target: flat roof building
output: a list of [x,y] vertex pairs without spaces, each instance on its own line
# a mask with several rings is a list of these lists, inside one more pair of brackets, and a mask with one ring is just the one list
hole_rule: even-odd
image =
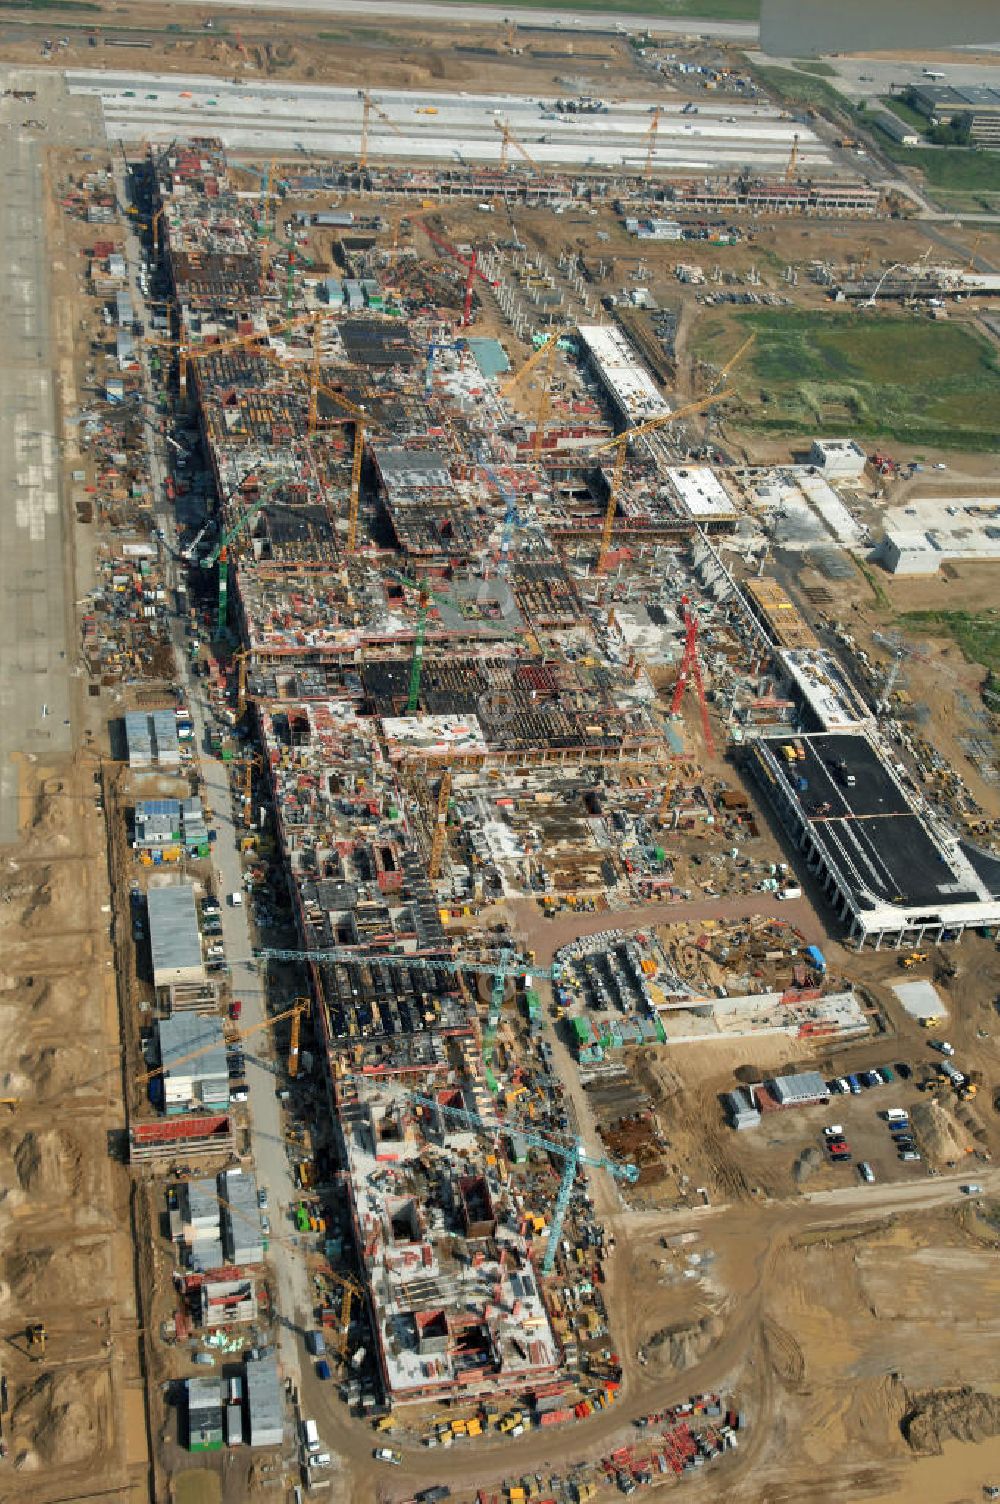
[[1000,924],[1000,859],[945,829],[914,803],[878,746],[862,734],[820,733],[797,736],[803,755],[791,764],[782,754],[783,737],[757,737],[748,743],[748,765],[802,851],[808,867],[847,928],[849,939],[859,946],[921,944],[959,938],[965,928]]
[[614,325],[580,325],[578,331],[593,370],[611,402],[620,421],[627,427],[670,412],[670,406],[660,392],[650,372],[624,334]]
[[154,986],[158,989],[180,983],[201,982],[205,976],[201,937],[198,922],[193,885],[188,883],[171,883],[149,888],[147,898]]
[[829,1091],[824,1078],[817,1072],[811,1071],[775,1077],[768,1082],[769,1089],[775,1100],[783,1107],[807,1105],[828,1100]]
[[216,1377],[200,1377],[186,1380],[186,1388],[189,1450],[193,1452],[219,1450],[223,1443],[222,1380]]
[[254,1447],[280,1446],[284,1439],[284,1396],[276,1359],[272,1354],[246,1363],[246,1396],[249,1427],[249,1444]]
[[867,459],[864,449],[853,440],[843,439],[815,440],[811,442],[809,462],[821,469],[828,479],[859,480],[863,473]]
[[180,754],[176,716],[173,710],[157,710],[150,712],[140,711],[128,712],[124,718],[124,724],[129,764],[132,769],[152,767],[177,767],[180,763]]
[[202,1107],[227,1108],[229,1104],[229,1081],[222,1021],[218,1016],[205,1017],[188,1013],[178,1013],[157,1023],[160,1058],[162,1066],[163,1106],[168,1113]]

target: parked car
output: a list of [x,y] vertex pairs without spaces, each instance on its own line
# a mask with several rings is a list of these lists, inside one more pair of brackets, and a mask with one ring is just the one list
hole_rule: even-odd
[[870,1164],[866,1161],[861,1161],[858,1166],[859,1172],[863,1180],[867,1183],[874,1183],[875,1179],[875,1174]]
[[905,1062],[899,1062],[894,1063],[894,1069],[899,1079],[904,1081],[910,1079],[912,1072],[911,1067]]
[[931,1039],[929,1042],[931,1048],[936,1050],[946,1056],[953,1056],[955,1052],[953,1046],[946,1040]]
[[402,1454],[397,1450],[387,1447],[380,1447],[373,1450],[373,1455],[375,1460],[397,1466],[401,1465],[402,1461]]

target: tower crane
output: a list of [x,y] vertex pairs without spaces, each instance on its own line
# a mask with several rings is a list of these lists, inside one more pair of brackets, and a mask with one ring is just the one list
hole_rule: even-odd
[[373,98],[369,90],[365,88],[359,92],[363,102],[360,147],[358,164],[360,168],[366,168],[368,159],[370,117],[373,113],[396,134],[405,139],[404,133],[381,108]]
[[623,432],[612,439],[595,447],[595,454],[613,448],[616,452],[598,556],[597,570],[603,574],[607,568],[609,554],[628,445],[632,440],[687,417],[725,399],[734,394],[732,389],[726,389],[649,420]]
[[795,176],[797,171],[799,160],[799,135],[794,133],[788,160],[784,175],[785,182],[790,182]]
[[263,488],[258,498],[252,502],[234,523],[222,532],[214,547],[200,562],[201,568],[209,570],[219,561],[219,587],[217,613],[217,633],[221,638],[226,628],[228,593],[228,546],[257,515],[268,502],[274,493],[289,481],[290,475],[283,475]]
[[499,388],[498,395],[505,398],[538,366],[543,365],[542,385],[535,417],[535,427],[532,446],[533,462],[538,463],[544,438],[545,423],[548,415],[555,355],[559,340],[564,336],[565,330],[560,329],[546,337],[517,373],[507,379]]
[[644,178],[650,178],[652,173],[655,145],[662,111],[658,105],[653,111],[649,127],[644,134],[647,142],[647,147],[643,173]]
[[733,356],[726,363],[716,377],[713,387],[713,392],[722,386],[731,372],[740,362],[756,341],[758,332],[754,331],[749,336],[739,347]]
[[[338,1334],[332,1345],[342,1360],[345,1356],[348,1345],[352,1306],[354,1301],[364,1300],[364,1290],[356,1279],[333,1270],[329,1263],[325,1261],[319,1265],[318,1272],[340,1288],[342,1297]],[[235,1206],[221,1195],[215,1192],[215,1200],[225,1209],[247,1222],[259,1233],[260,1229],[259,1219]],[[301,1250],[293,1241],[272,1231],[268,1236],[268,1243],[276,1243],[296,1256],[301,1257]]]
[[681,702],[686,685],[693,679],[698,698],[705,749],[710,757],[714,756],[715,750],[710,723],[697,642],[698,619],[687,596],[683,596],[681,600],[685,625],[685,647],[679,672],[674,688],[671,706],[671,715],[676,716],[679,712]]
[[507,977],[536,978],[555,982],[562,972],[559,963],[544,967],[519,960],[515,952],[508,948],[501,950],[495,960],[488,962],[461,955],[430,958],[396,953],[367,953],[341,947],[311,950],[260,948],[254,954],[261,960],[306,960],[320,964],[335,963],[402,966],[430,973],[444,971],[455,974],[468,973],[492,976],[493,980],[486,1024],[482,1040],[482,1055],[488,1087],[495,1093],[500,1089],[491,1067],[496,1034],[499,1023]]
[[501,134],[501,143],[499,165],[502,171],[508,167],[509,161],[509,150],[512,145],[533,171],[537,174],[541,170],[523,145],[513,133],[508,120],[502,121],[494,120],[494,126]]
[[375,426],[364,409],[333,388],[319,381],[314,357],[314,374],[316,378],[316,393],[321,392],[342,406],[354,419],[354,440],[346,544],[346,551],[349,556],[356,552],[360,499],[360,486],[366,430]]
[[[170,1061],[167,1065],[162,1065],[135,1076],[136,1083],[142,1085],[154,1079],[164,1076],[177,1067],[201,1056],[218,1047],[218,1040],[214,1040]],[[232,1037],[239,1040],[243,1040],[257,1033],[271,1029],[278,1023],[287,1018],[292,1018],[308,1008],[308,1000],[296,999],[292,1006],[260,1022],[238,1030]]]
[[440,873],[447,832],[447,819],[452,783],[451,769],[446,767],[443,773],[438,790],[434,829],[429,860],[428,875],[432,881],[436,880]]
[[480,270],[478,264],[478,253],[474,248],[467,259],[448,241],[425,225],[426,234],[432,243],[466,270],[463,300],[462,327],[467,327],[471,321],[472,298],[474,286],[477,277],[491,288],[496,284]]
[[[577,1173],[582,1168],[603,1169],[615,1178],[633,1184],[639,1179],[639,1167],[629,1163],[622,1164],[604,1157],[591,1156],[586,1151],[579,1136],[564,1144],[528,1131],[522,1135],[526,1142],[561,1161],[563,1166],[561,1181],[550,1220],[546,1249],[541,1268],[543,1276],[551,1275]],[[494,1138],[497,1131],[473,1113],[439,1103],[433,1099],[414,1093],[410,1098],[417,1106],[461,1122],[474,1131]]]

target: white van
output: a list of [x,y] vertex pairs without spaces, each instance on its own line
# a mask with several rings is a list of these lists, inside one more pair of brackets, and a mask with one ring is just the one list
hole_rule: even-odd
[[320,1445],[317,1424],[314,1419],[307,1419],[302,1422],[302,1434],[305,1445],[310,1450],[318,1449]]
[[242,891],[236,890],[230,893],[229,898],[230,905],[235,908],[243,906],[243,895]]
[[889,1108],[884,1113],[885,1121],[889,1123],[908,1122],[910,1117],[906,1110],[899,1108]]

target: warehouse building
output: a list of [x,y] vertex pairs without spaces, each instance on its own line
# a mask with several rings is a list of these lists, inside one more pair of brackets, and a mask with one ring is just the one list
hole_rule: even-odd
[[920,144],[921,134],[889,110],[869,112],[866,116],[866,123],[873,125],[895,142],[906,147],[914,147]]
[[876,745],[860,734],[824,733],[796,737],[802,755],[789,760],[782,750],[788,738],[759,737],[748,743],[747,763],[846,928],[849,940],[859,946],[920,945],[959,938],[967,927],[992,927],[1000,923],[1000,861],[994,855],[932,825],[916,808]]
[[907,98],[914,108],[931,121],[948,121],[958,118],[968,123],[970,141],[991,147],[1000,144],[1000,90],[986,85],[956,85],[925,83],[908,90]]
[[183,983],[200,983],[206,979],[193,885],[188,883],[169,883],[148,889],[147,898],[154,985],[158,991]]
[[246,1394],[249,1425],[249,1444],[253,1447],[281,1446],[284,1439],[284,1396],[275,1356],[269,1355],[246,1362]]
[[203,1107],[224,1109],[229,1107],[229,1080],[222,1020],[216,1016],[204,1017],[188,1013],[179,1013],[157,1023],[164,1110],[168,1113],[178,1113]]
[[817,1072],[812,1071],[774,1077],[767,1084],[770,1094],[781,1107],[804,1106],[827,1101],[829,1097],[829,1090],[823,1077]]
[[907,498],[907,506],[890,509],[884,516],[885,535],[880,551],[880,561],[890,573],[902,575],[934,575],[943,562],[988,562],[1000,560],[1000,498],[993,497]]

